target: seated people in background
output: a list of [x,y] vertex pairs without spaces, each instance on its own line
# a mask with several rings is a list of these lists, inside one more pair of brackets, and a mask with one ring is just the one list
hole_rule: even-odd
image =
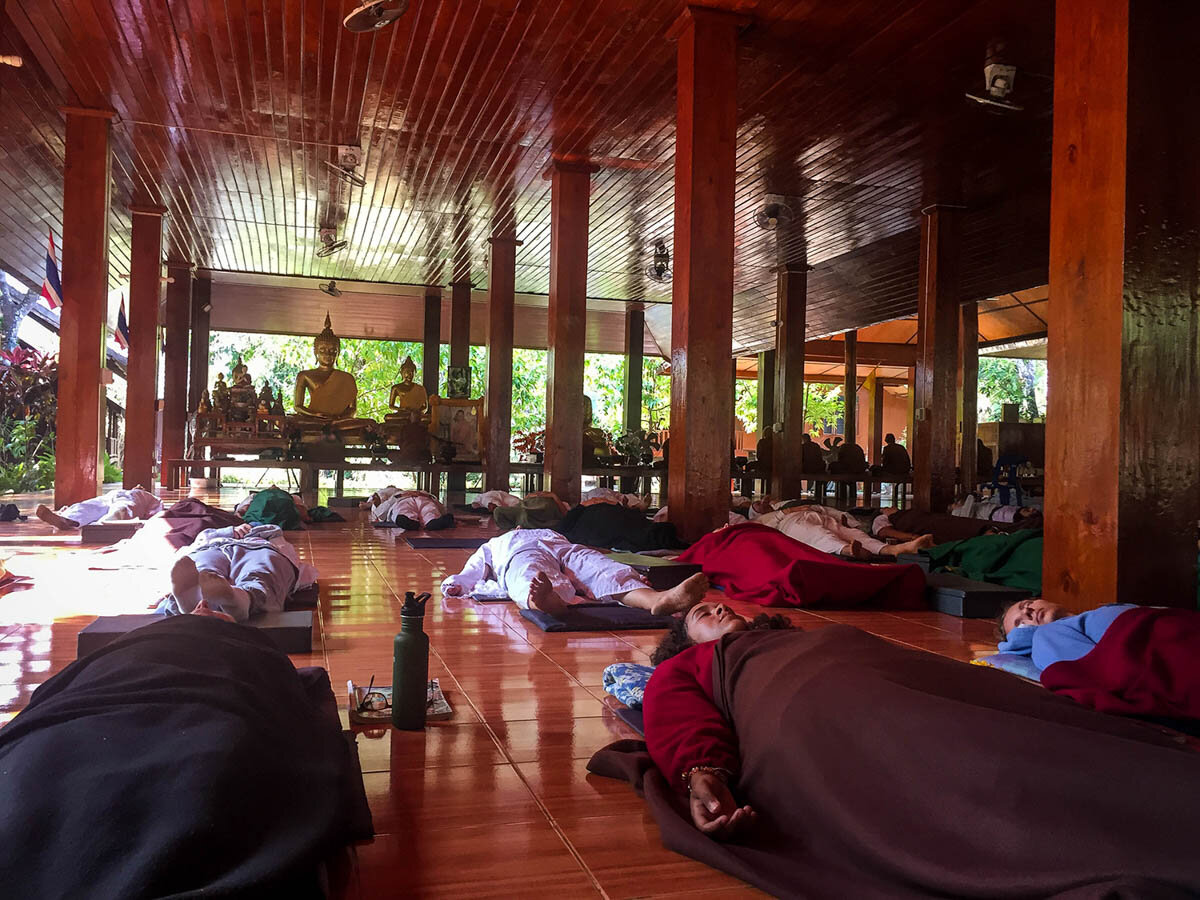
[[882,555],[895,557],[901,553],[911,553],[933,545],[932,535],[923,535],[899,544],[890,545],[868,535],[850,515],[836,509],[815,504],[803,504],[766,513],[757,517],[755,522],[778,530],[792,538],[824,552],[859,558]]
[[172,592],[159,605],[159,611],[172,615],[195,613],[199,609],[200,614],[222,613],[239,623],[258,613],[282,611],[289,595],[315,583],[319,573],[314,567],[300,560],[294,547],[284,538],[281,528],[273,525],[253,525],[246,524],[203,531],[183,550],[171,569]]
[[885,435],[880,465],[872,467],[872,473],[878,475],[888,475],[906,478],[911,474],[912,468],[911,460],[907,450],[904,446],[897,443],[894,434],[889,433]]
[[860,565],[813,548],[778,531],[753,521],[719,529],[706,535],[678,557],[680,563],[700,565],[705,575],[731,599],[771,606],[846,608],[865,606],[893,609],[925,609],[925,576],[920,567],[912,565]]
[[492,490],[479,493],[472,502],[472,506],[487,510],[490,512],[499,506],[506,507],[520,506],[521,498],[504,491]]
[[837,449],[835,461],[830,464],[828,472],[836,474],[858,474],[868,471],[869,467],[863,449],[856,443],[843,443]]
[[1064,694],[1088,707],[1115,713],[1200,720],[1200,612],[1192,609],[1173,609],[1114,603],[1074,615],[1060,605],[1038,597],[1012,603],[998,616],[999,652],[1028,656],[1041,671],[1042,684],[1054,692]]
[[108,494],[63,507],[56,512],[43,505],[36,507],[35,515],[41,520],[61,530],[75,529],[89,524],[148,519],[162,510],[162,502],[139,485],[129,490],[119,489]]
[[826,462],[820,447],[812,438],[811,434],[805,432],[801,438],[801,448],[802,469],[805,474],[816,473],[822,473],[826,471]]
[[[657,771],[646,772],[642,784],[664,840],[697,858],[736,873],[773,896],[793,895],[798,884],[814,895],[834,897],[917,896],[992,896],[999,884],[1019,885],[1024,896],[1185,896],[1200,889],[1200,856],[1193,845],[1200,822],[1200,768],[1194,750],[1156,729],[1050,699],[1041,689],[997,672],[905,647],[848,626],[832,625],[808,631],[750,627],[717,605],[701,604],[688,617],[694,645],[659,663],[644,692],[646,746]],[[588,769],[619,771],[605,764],[629,753],[617,745],[595,755]],[[717,849],[689,829],[719,840],[742,834],[740,840]],[[981,790],[980,773],[998,790]],[[986,821],[978,833],[963,824]]]
[[610,503],[628,507],[632,509],[646,510],[650,503],[650,495],[641,496],[634,494],[620,493],[608,488],[599,487],[583,492],[582,497],[582,505],[588,505],[598,503]]
[[423,528],[430,531],[441,530],[455,526],[454,517],[434,496],[422,491],[400,489],[394,486],[390,486],[373,494],[361,507],[367,509],[371,522],[391,522],[406,530],[415,530]]
[[492,509],[493,519],[503,532],[514,528],[552,528],[561,520],[569,508],[553,492],[536,492],[528,494],[513,506],[498,506]]
[[702,598],[708,589],[708,580],[700,573],[666,592],[653,591],[633,568],[614,561],[598,551],[571,543],[558,533],[548,529],[516,529],[489,541],[472,555],[460,573],[446,578],[441,585],[444,596],[457,597],[472,593],[481,582],[494,581],[521,608],[536,608],[553,615],[562,614],[579,594],[588,600],[613,600],[627,606],[645,609],[657,615],[667,615],[687,609]]

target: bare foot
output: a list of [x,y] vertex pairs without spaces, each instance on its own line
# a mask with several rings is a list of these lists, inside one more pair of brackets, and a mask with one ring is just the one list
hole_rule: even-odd
[[655,615],[668,615],[688,610],[702,599],[709,589],[710,583],[706,575],[698,573],[693,575],[678,585],[662,593],[653,603],[650,608],[651,613]]
[[871,558],[871,554],[863,548],[862,543],[856,540],[845,546],[841,555],[852,558],[863,560]]
[[187,556],[181,556],[173,565],[170,573],[172,588],[172,593],[181,610],[186,613],[191,613],[201,600],[199,592],[199,575],[193,560]]
[[909,541],[885,547],[885,552],[889,555],[896,556],[907,553],[915,553],[922,549],[924,549],[934,546],[933,535],[924,535]]
[[540,610],[552,615],[560,615],[566,611],[567,605],[554,591],[553,586],[545,572],[539,572],[531,582],[528,599],[529,606]]
[[55,527],[60,530],[71,530],[79,528],[79,523],[61,516],[51,510],[43,504],[38,506],[35,511],[35,515],[41,520]]

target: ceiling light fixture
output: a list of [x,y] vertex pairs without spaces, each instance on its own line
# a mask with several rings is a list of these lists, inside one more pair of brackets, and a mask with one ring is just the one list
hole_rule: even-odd
[[671,255],[663,239],[657,239],[654,245],[653,263],[646,269],[646,276],[656,282],[665,284],[671,282],[672,274],[670,267]]
[[379,30],[389,25],[401,17],[407,9],[409,0],[368,0],[355,9],[344,18],[343,25],[350,31],[356,33],[366,33]]

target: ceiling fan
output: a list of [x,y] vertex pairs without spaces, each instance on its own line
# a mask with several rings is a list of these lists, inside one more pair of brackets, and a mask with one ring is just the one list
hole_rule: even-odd
[[341,297],[343,292],[336,286],[336,281],[332,280],[327,283],[319,283],[319,289],[328,295],[334,297]]
[[356,33],[365,33],[382,29],[400,18],[408,8],[408,0],[367,0],[346,16],[342,24],[350,31]]
[[348,247],[348,242],[344,240],[336,240],[336,233],[334,229],[321,229],[319,233],[320,239],[322,243],[322,247],[316,251],[315,255],[319,258],[327,258]]
[[792,210],[783,197],[773,194],[768,194],[762,207],[756,212],[754,221],[758,228],[765,230],[775,230],[781,223],[785,224],[790,221],[793,215]]
[[1003,43],[997,42],[989,46],[984,68],[985,87],[983,92],[979,93],[969,91],[964,95],[969,99],[996,113],[1009,113],[1023,111],[1024,107],[1007,99],[1014,89],[1017,67],[1003,62],[1004,47]]

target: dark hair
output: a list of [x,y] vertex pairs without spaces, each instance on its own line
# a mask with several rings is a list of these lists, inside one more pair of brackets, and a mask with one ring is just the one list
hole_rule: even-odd
[[886,434],[884,439],[886,443],[895,443],[896,437],[891,433]]
[[1019,599],[1005,603],[996,617],[994,621],[995,629],[995,635],[998,642],[1007,640],[1007,633],[1004,627],[1004,620],[1007,613],[1012,607],[1022,601]]
[[[686,613],[674,620],[660,643],[651,654],[650,659],[652,666],[658,666],[694,645],[687,632]],[[792,622],[782,614],[769,615],[761,613],[748,623],[748,630],[786,630],[795,628]]]

